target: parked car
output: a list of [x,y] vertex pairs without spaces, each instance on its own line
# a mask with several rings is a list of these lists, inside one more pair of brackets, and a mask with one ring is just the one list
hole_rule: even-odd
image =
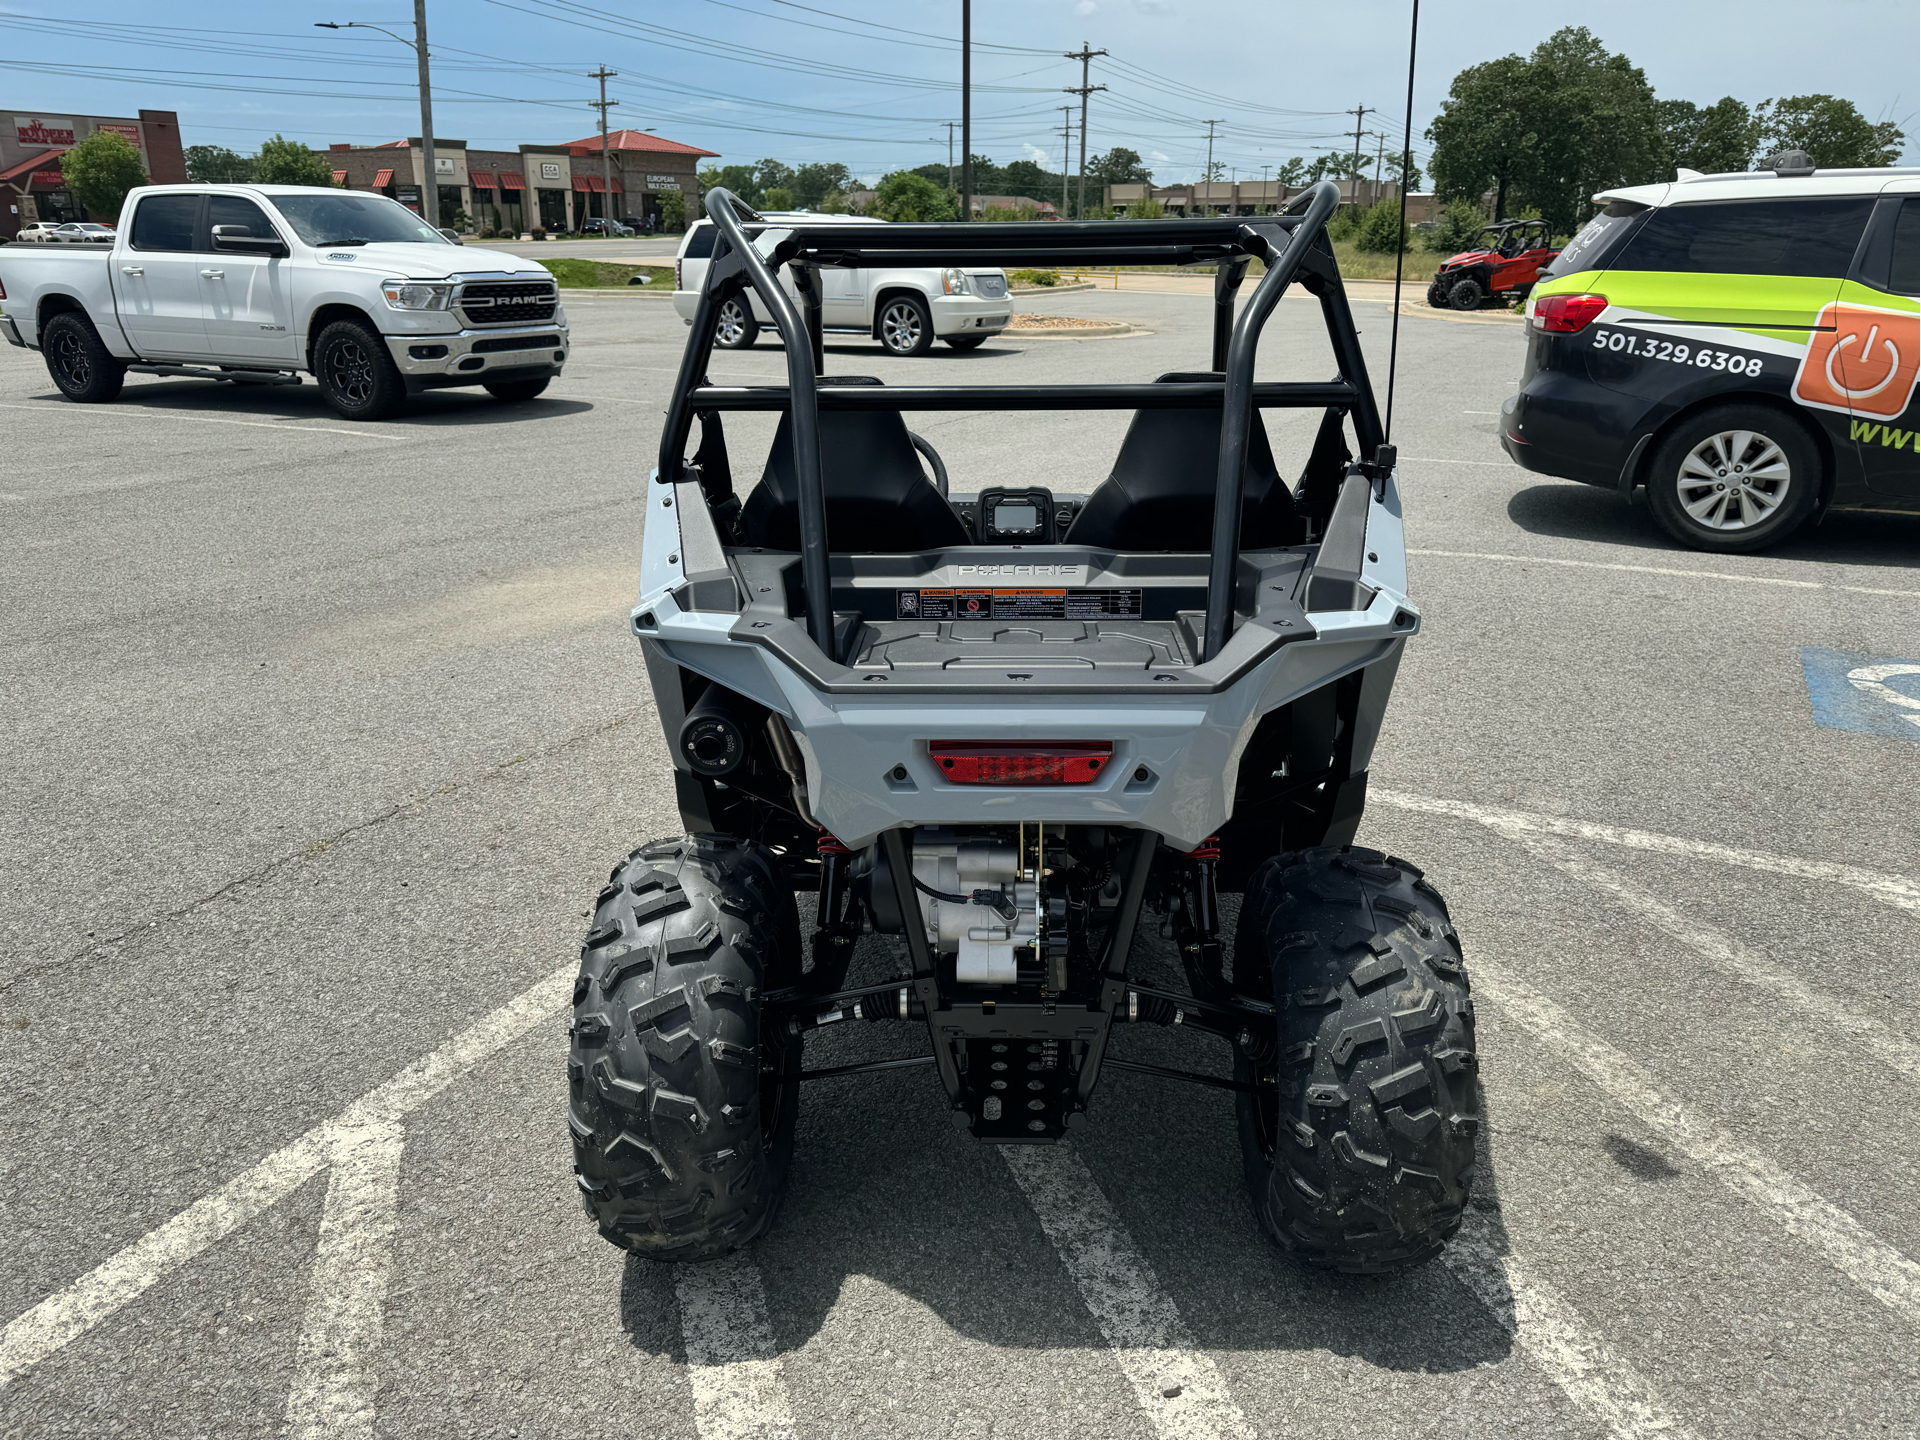
[[1921,172],[1914,169],[1815,170],[1799,152],[1775,157],[1773,171],[1703,176],[1684,171],[1675,182],[1609,190],[1594,197],[1604,208],[1569,244],[1535,289],[1527,307],[1528,345],[1519,392],[1502,407],[1502,445],[1528,470],[1645,495],[1656,519],[1677,540],[1696,549],[1729,552],[1760,550],[1835,507],[1913,511],[1921,501],[1916,372],[1921,369],[1921,299],[1917,298]]
[[611,220],[598,217],[590,217],[582,221],[578,233],[582,235],[599,235],[613,237],[631,236],[636,233],[632,227],[618,220]]
[[254,383],[297,383],[301,372],[314,374],[329,405],[349,420],[392,415],[416,392],[436,387],[479,386],[506,402],[532,399],[561,371],[569,352],[568,328],[553,276],[536,262],[503,252],[455,245],[407,208],[380,195],[327,188],[265,185],[175,185],[140,188],[127,199],[125,226],[105,253],[64,246],[31,254],[10,248],[0,263],[0,338],[42,352],[56,386],[72,401],[97,402],[115,399],[128,371]]
[[[822,267],[824,332],[865,334],[880,341],[890,353],[906,356],[925,355],[938,337],[957,350],[973,350],[1009,325],[1013,311],[1004,270],[984,267]],[[703,219],[688,228],[676,260],[675,306],[683,321],[691,325],[717,234],[711,221]],[[744,294],[724,302],[716,326],[715,344],[724,349],[744,349],[754,344],[761,330],[775,328],[758,297]],[[874,224],[863,217],[800,213],[787,216],[767,213],[761,220],[777,225],[785,218],[815,228],[839,223]],[[792,277],[783,267],[781,282],[792,290]],[[745,233],[756,236],[763,227],[751,224]]]
[[21,228],[14,239],[19,243],[51,243],[62,222],[54,220],[40,220]]
[[111,244],[116,233],[112,226],[90,222],[68,222],[57,227],[50,238],[58,243],[81,244]]

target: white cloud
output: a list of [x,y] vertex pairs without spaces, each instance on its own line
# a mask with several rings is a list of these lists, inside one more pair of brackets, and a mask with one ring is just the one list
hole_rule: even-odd
[[1089,16],[1095,13],[1098,7],[1095,0],[1077,0],[1075,7],[1075,13],[1080,16]]
[[1023,143],[1022,148],[1025,158],[1044,166],[1049,161],[1049,156],[1043,150],[1031,143]]

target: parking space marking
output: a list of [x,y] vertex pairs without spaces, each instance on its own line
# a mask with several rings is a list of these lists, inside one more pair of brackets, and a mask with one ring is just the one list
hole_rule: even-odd
[[1005,1146],[1001,1153],[1106,1340],[1158,1437],[1244,1437],[1252,1434],[1212,1358],[1197,1348],[1176,1308],[1076,1150],[1065,1144],[1049,1147]]
[[1564,1009],[1498,967],[1483,961],[1471,968],[1474,991],[1552,1050],[1643,1125],[1658,1132],[1739,1195],[1774,1215],[1784,1228],[1821,1253],[1836,1268],[1909,1323],[1921,1318],[1921,1266],[1771,1161],[1742,1145],[1733,1135],[1663,1092],[1640,1064],[1585,1029]]
[[1912,741],[1921,736],[1921,699],[1916,696],[1916,677],[1921,675],[1921,664],[1910,658],[1881,656],[1805,645],[1799,652],[1813,717],[1818,726]]
[[1706,860],[1805,879],[1849,885],[1895,908],[1910,909],[1921,903],[1921,886],[1911,877],[1835,863],[1755,851],[1628,828],[1622,828],[1541,813],[1519,811],[1385,789],[1369,789],[1368,801],[1407,810],[1470,820],[1505,834],[1548,834],[1602,842],[1650,852]]
[[1518,1256],[1498,1245],[1485,1218],[1471,1207],[1461,1228],[1441,1256],[1449,1270],[1575,1404],[1601,1423],[1609,1437],[1685,1437],[1691,1435],[1673,1420],[1661,1398],[1642,1373],[1591,1331],[1580,1313]]
[[[337,434],[391,441],[401,441],[408,437],[368,428],[349,429],[341,427],[280,422],[256,421],[192,414],[156,407],[149,407],[126,403],[117,403],[108,407],[94,406],[84,413],[90,419],[96,415],[119,416],[152,416],[198,423],[272,429],[278,431],[301,431]],[[25,410],[45,413],[60,410],[67,402],[49,401],[35,404],[0,403],[0,409]]]
[[795,1423],[771,1326],[761,1273],[747,1252],[738,1252],[720,1261],[676,1265],[675,1283],[698,1432],[703,1441],[730,1441],[734,1438],[792,1438]]
[[301,1438],[361,1437],[373,1435],[377,1379],[369,1369],[380,1342],[396,1232],[400,1168],[406,1129],[398,1120],[380,1118],[363,1127],[337,1132],[332,1147],[332,1167],[316,1249],[309,1304],[296,1347],[296,1375],[287,1406],[287,1436]]
[[1556,841],[1516,834],[1512,838],[1565,874],[1603,890],[1654,926],[1692,950],[1698,957],[1731,977],[1778,996],[1814,1022],[1851,1035],[1879,1062],[1911,1080],[1921,1073],[1921,1042],[1904,1036],[1850,1002],[1823,994],[1808,986],[1796,973],[1779,967],[1734,938],[1691,919],[1626,878],[1579,855]]
[[334,1162],[340,1140],[384,1123],[396,1124],[478,1065],[568,1005],[577,964],[569,961],[447,1043],[367,1093],[335,1117],[316,1126],[15,1319],[0,1334],[0,1389],[132,1302],[188,1262],[283,1199]]
[[[1921,590],[1879,588],[1710,571],[1538,556],[1409,548],[1407,555],[1544,565],[1657,575],[1680,578],[1721,580],[1800,589],[1832,590],[1871,595],[1921,599]],[[1495,464],[1491,462],[1448,461],[1459,464]]]

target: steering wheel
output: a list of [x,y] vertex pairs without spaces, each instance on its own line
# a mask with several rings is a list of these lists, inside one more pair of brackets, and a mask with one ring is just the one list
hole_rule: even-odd
[[946,468],[939,454],[928,440],[916,433],[909,431],[909,438],[915,450],[927,461],[933,472],[931,482],[942,497],[949,495],[949,483]]

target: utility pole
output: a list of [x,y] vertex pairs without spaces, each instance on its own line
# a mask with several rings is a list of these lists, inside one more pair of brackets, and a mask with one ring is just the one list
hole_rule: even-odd
[[[422,160],[426,179],[421,188],[423,217],[438,229],[440,216],[431,106],[425,0],[415,0],[415,39],[410,41],[383,26],[362,22],[314,22],[314,27],[331,29],[358,28],[374,29],[416,50],[422,135]],[[430,194],[433,198],[430,206],[427,198]]]
[[[588,103],[598,110],[600,118],[601,150],[604,194],[602,219],[610,223],[612,219],[612,193],[607,110],[618,105],[619,101],[609,101],[606,96],[606,81],[619,73],[607,70],[604,64],[595,72],[591,72],[589,78],[597,78],[600,86],[600,100]],[[612,235],[611,223],[604,225],[603,234]]]
[[1208,211],[1208,199],[1211,198],[1213,179],[1213,162],[1212,158],[1215,135],[1215,127],[1224,121],[1211,119],[1204,122],[1209,126],[1208,147],[1208,157],[1204,174],[1206,193],[1202,201],[1202,215],[1206,215]]
[[1377,146],[1377,156],[1374,198],[1377,203],[1382,197],[1382,161],[1385,138],[1384,133],[1376,132]]
[[1107,90],[1106,85],[1094,86],[1089,84],[1089,65],[1092,57],[1108,55],[1106,50],[1092,50],[1084,39],[1082,51],[1078,52],[1065,52],[1065,58],[1080,60],[1083,66],[1083,82],[1081,87],[1064,87],[1064,92],[1078,94],[1081,100],[1080,159],[1076,206],[1076,219],[1085,220],[1087,125],[1088,96],[1093,92]]
[[1068,182],[1071,169],[1072,105],[1059,106],[1063,111],[1063,156],[1061,218],[1066,219],[1069,212],[1069,197]]
[[1262,192],[1263,196],[1268,196],[1268,178],[1269,174],[1273,168],[1271,164],[1264,164],[1262,168],[1263,177],[1262,184]]
[[962,163],[961,222],[971,222],[972,188],[973,184],[971,138],[971,0],[962,0],[962,114],[961,125],[962,147]]
[[1358,106],[1351,112],[1357,115],[1353,164],[1351,172],[1350,192],[1350,203],[1358,203],[1358,181],[1360,161],[1360,140],[1362,132],[1362,120],[1365,114],[1375,111],[1374,107]]
[[947,187],[951,192],[954,187],[954,133],[957,122],[942,122],[948,130],[948,167]]

